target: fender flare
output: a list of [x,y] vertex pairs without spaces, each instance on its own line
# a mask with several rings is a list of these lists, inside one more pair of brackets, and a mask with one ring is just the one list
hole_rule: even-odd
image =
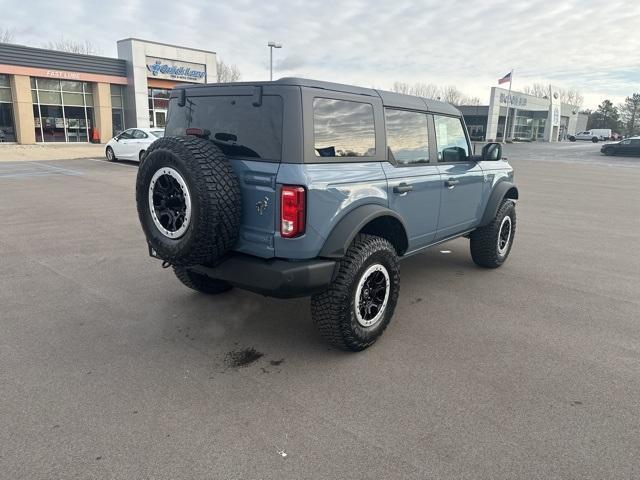
[[499,207],[505,197],[511,198],[515,200],[519,199],[519,193],[517,187],[511,182],[504,180],[495,185],[492,191],[484,211],[479,227],[489,224],[495,217]]
[[368,204],[357,207],[348,213],[341,219],[337,223],[325,241],[323,246],[319,254],[320,257],[333,258],[339,258],[343,257],[355,237],[368,223],[377,218],[382,217],[391,217],[398,220],[404,230],[404,234],[406,238],[407,228],[402,218],[395,212],[387,208],[377,204]]

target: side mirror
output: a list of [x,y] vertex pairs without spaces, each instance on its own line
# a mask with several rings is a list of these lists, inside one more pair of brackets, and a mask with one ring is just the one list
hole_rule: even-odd
[[499,143],[489,143],[483,147],[481,157],[482,161],[497,161],[502,159],[502,145]]
[[449,147],[442,150],[442,161],[447,163],[452,162],[458,162],[464,160],[466,156],[466,153],[464,149],[460,147]]

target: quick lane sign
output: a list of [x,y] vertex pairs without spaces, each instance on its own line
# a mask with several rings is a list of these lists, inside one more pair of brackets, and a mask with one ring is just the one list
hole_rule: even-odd
[[146,57],[146,64],[148,71],[148,77],[182,81],[186,82],[201,83],[206,83],[206,66],[202,64],[197,64],[186,62],[150,57]]

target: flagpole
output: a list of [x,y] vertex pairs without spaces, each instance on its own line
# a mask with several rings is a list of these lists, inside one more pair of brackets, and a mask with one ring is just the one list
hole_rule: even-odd
[[505,123],[504,134],[503,143],[506,143],[508,134],[508,123],[509,115],[511,104],[511,91],[512,87],[513,71],[513,67],[510,72],[510,84],[507,99],[507,110],[505,119]]

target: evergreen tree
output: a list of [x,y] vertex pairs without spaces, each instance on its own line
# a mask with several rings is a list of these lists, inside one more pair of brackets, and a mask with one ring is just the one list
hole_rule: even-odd
[[630,136],[640,134],[640,93],[635,93],[626,98],[624,103],[619,108],[625,129],[625,134]]
[[590,115],[587,128],[590,129],[610,129],[613,131],[619,132],[621,128],[620,114],[618,110],[609,99],[605,100],[598,106],[597,110]]

